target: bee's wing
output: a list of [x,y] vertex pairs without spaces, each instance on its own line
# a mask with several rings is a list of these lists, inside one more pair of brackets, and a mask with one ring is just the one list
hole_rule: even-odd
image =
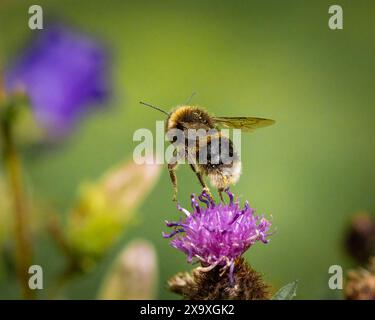
[[270,119],[259,118],[253,117],[214,117],[212,118],[214,121],[215,125],[219,127],[230,128],[240,129],[244,131],[252,131],[258,128],[266,127],[275,123],[275,121]]

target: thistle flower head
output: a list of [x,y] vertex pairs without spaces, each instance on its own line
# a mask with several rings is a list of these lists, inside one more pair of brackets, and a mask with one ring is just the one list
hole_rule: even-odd
[[174,229],[174,231],[168,234],[163,233],[164,238],[173,238],[171,245],[175,248],[183,252],[187,255],[189,263],[193,262],[193,259],[197,259],[207,271],[212,269],[217,266],[229,267],[232,275],[235,260],[240,257],[247,249],[258,241],[267,243],[268,241],[270,222],[262,216],[257,216],[252,208],[251,209],[247,201],[242,209],[237,198],[235,201],[233,194],[227,191],[229,198],[229,204],[216,204],[214,201],[207,193],[203,192],[197,199],[205,206],[201,206],[193,194],[191,198],[191,204],[194,212],[190,212],[178,205],[178,209],[187,215],[185,219],[178,222],[170,222],[166,221],[166,225]]

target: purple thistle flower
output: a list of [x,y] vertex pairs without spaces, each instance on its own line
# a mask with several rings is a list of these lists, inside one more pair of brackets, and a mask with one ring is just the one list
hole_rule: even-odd
[[163,233],[163,237],[168,238],[174,237],[170,244],[175,248],[183,252],[187,255],[189,263],[192,263],[194,258],[201,262],[203,267],[208,271],[217,266],[221,266],[225,269],[229,268],[230,275],[232,276],[235,260],[240,257],[247,249],[258,241],[268,243],[269,230],[271,223],[262,216],[256,216],[246,200],[244,208],[240,207],[238,199],[234,200],[233,194],[227,191],[230,200],[229,204],[216,204],[210,196],[204,192],[197,198],[207,206],[205,208],[200,206],[194,195],[191,196],[192,213],[178,205],[178,209],[187,215],[184,221],[181,218],[179,222],[170,222],[166,221],[166,225],[175,229],[169,234]]
[[43,31],[12,67],[5,72],[5,83],[6,89],[9,93],[19,90],[23,90],[29,96],[36,119],[52,136],[60,136],[70,131],[81,117],[95,104],[104,102],[108,95],[108,61],[104,48],[92,39],[59,26],[52,26]]

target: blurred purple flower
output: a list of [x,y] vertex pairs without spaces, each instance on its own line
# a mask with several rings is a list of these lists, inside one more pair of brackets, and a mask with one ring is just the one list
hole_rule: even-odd
[[52,26],[44,30],[21,57],[16,61],[14,65],[5,72],[5,85],[8,92],[23,90],[29,96],[34,113],[38,122],[53,136],[60,136],[69,132],[83,115],[96,104],[105,102],[109,92],[108,75],[108,61],[105,48],[92,39],[60,26]]
[[[210,196],[204,192],[199,196],[199,200],[207,206],[203,209],[192,194],[191,201],[193,209],[192,213],[178,205],[179,210],[185,213],[186,217],[185,221],[173,222],[166,221],[166,226],[174,228],[173,232],[169,234],[162,233],[165,238],[175,237],[170,243],[173,247],[185,253],[188,257],[188,263],[193,262],[193,258],[197,258],[208,271],[217,266],[230,267],[231,275],[233,272],[234,264],[236,259],[240,257],[247,249],[258,241],[268,243],[269,230],[271,223],[262,216],[256,216],[253,209],[249,207],[248,201],[242,210],[238,200],[234,201],[233,194],[227,191],[230,200],[229,204],[216,204]],[[183,235],[174,236],[183,232]]]

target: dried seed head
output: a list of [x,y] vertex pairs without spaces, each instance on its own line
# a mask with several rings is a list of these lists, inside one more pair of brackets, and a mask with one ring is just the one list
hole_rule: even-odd
[[351,300],[375,300],[375,257],[372,257],[369,265],[367,269],[362,268],[352,271],[348,272],[348,277],[344,292],[346,299]]
[[359,262],[359,263],[364,264],[368,261],[370,257],[375,255],[375,217],[365,212],[356,214],[353,218],[348,229],[345,239],[345,246],[349,254]]

